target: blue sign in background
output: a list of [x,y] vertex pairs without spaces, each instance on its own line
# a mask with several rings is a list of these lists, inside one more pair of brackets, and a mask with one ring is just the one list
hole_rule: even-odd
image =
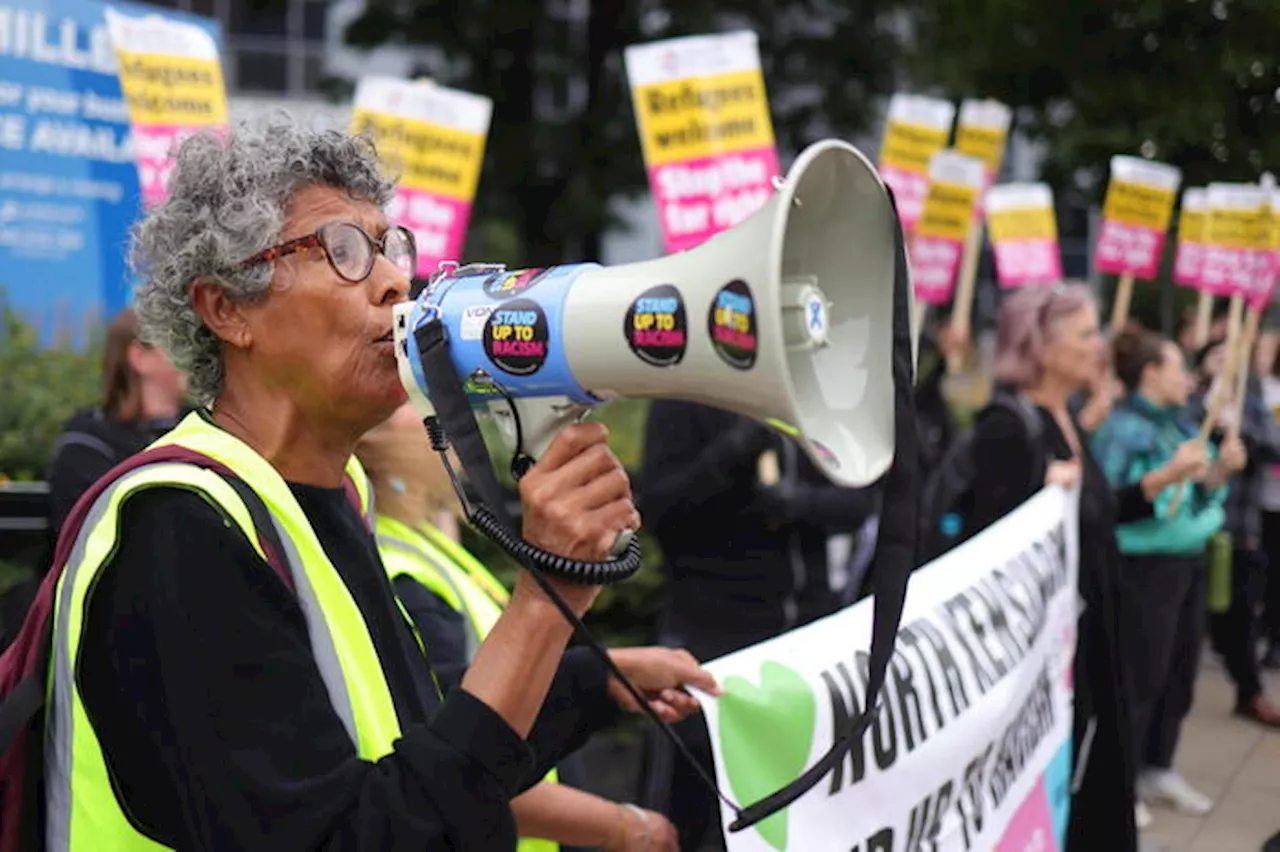
[[[142,211],[137,170],[132,151],[128,115],[116,71],[116,61],[103,14],[104,4],[91,0],[0,0],[0,297],[37,326],[45,343],[65,334],[80,342],[92,322],[105,321],[129,303],[132,283],[127,262],[129,230]],[[202,24],[220,44],[220,31],[212,20],[136,4],[111,4],[126,13],[154,13]]]

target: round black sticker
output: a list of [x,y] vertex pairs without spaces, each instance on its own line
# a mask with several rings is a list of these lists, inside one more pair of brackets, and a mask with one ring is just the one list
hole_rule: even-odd
[[708,331],[714,349],[727,364],[741,370],[750,369],[755,363],[758,347],[757,330],[753,298],[747,284],[741,280],[734,280],[720,289],[713,300],[708,316]]
[[624,334],[632,351],[642,360],[651,365],[665,367],[678,364],[685,354],[687,343],[687,324],[684,304],[679,290],[675,286],[663,284],[647,289],[631,304],[624,318]]
[[545,314],[540,305],[530,299],[516,299],[505,303],[490,314],[483,331],[483,345],[486,353],[495,366],[512,375],[526,376],[536,373],[546,361],[548,350],[548,326]]
[[543,278],[550,269],[542,268],[533,268],[521,270],[503,271],[490,275],[483,284],[483,291],[491,297],[502,299],[510,298],[526,291]]

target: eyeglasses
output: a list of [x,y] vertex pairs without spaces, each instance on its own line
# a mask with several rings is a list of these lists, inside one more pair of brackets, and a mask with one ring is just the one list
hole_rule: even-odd
[[349,222],[331,222],[320,226],[314,233],[293,239],[260,252],[241,263],[241,268],[250,268],[260,264],[272,262],[288,255],[318,247],[322,249],[331,267],[345,281],[355,283],[363,282],[371,273],[379,250],[406,276],[412,276],[416,269],[416,243],[411,231],[401,226],[390,226],[377,241],[356,224]]

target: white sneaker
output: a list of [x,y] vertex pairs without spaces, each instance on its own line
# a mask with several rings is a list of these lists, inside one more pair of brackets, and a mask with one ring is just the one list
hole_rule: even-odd
[[1135,824],[1139,831],[1144,830],[1150,826],[1152,822],[1152,816],[1149,810],[1143,802],[1139,801],[1135,805]]
[[1203,816],[1213,809],[1214,803],[1211,799],[1193,788],[1180,774],[1172,770],[1161,770],[1144,772],[1138,782],[1139,792],[1143,799],[1153,804],[1165,804],[1184,814],[1195,816]]

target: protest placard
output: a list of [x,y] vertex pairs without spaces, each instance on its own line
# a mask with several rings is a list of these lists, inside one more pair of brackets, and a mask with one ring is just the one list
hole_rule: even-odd
[[982,160],[948,149],[936,153],[930,165],[929,188],[910,248],[913,282],[916,298],[927,304],[944,305],[951,301],[969,230],[974,218],[976,202],[986,183],[985,166]]
[[1207,188],[1198,187],[1187,189],[1183,194],[1177,229],[1177,237],[1173,273],[1173,280],[1180,285],[1198,289],[1201,283],[1207,235],[1208,215]]
[[148,208],[163,200],[177,147],[194,132],[208,128],[226,131],[228,117],[227,99],[219,55],[217,23],[211,19],[199,20],[148,11],[127,11],[108,5],[103,12],[118,61],[120,84],[128,105],[143,201]]
[[[1061,852],[1064,842],[1072,771],[1073,665],[1078,616],[1076,494],[1049,487],[970,541],[916,572],[911,580],[895,651],[874,724],[826,780],[787,808],[746,830],[726,834],[729,852],[907,852],[921,848],[944,852]],[[755,801],[793,779],[826,750],[864,702],[874,601],[870,598],[822,620],[705,664],[725,690],[721,698],[703,698],[719,785],[737,801]],[[722,806],[726,828],[736,815]]]
[[905,230],[914,232],[923,209],[929,183],[929,167],[934,155],[946,147],[955,115],[955,106],[948,100],[925,96],[896,93],[890,100],[884,137],[878,163],[878,170],[886,185],[893,191],[900,219]]
[[987,191],[985,202],[998,282],[1003,287],[1055,283],[1062,279],[1061,258],[1051,188],[1045,183],[1009,183],[995,186]]
[[779,168],[772,123],[755,33],[745,31],[685,37],[627,47],[624,57],[645,162],[667,253],[693,248],[719,232],[730,229],[760,209],[770,198]]
[[352,132],[367,133],[374,139],[385,166],[398,177],[397,193],[387,213],[390,219],[410,229],[415,235],[418,253],[417,274],[425,278],[437,271],[441,262],[460,260],[481,171],[493,106],[489,98],[435,84],[429,80],[410,81],[391,77],[370,76],[360,79],[353,103]]
[[1129,156],[1114,156],[1111,161],[1111,175],[1103,207],[1103,217],[1095,253],[1096,268],[1103,273],[1130,276],[1137,279],[1151,280],[1158,274],[1177,192],[1181,182],[1181,170],[1171,165]]

